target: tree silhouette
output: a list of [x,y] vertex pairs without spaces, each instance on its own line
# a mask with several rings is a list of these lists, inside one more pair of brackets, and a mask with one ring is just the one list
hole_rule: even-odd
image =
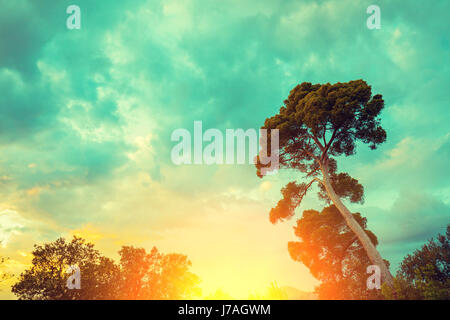
[[[42,246],[35,245],[31,267],[21,274],[17,283],[13,285],[12,291],[19,299],[34,300],[76,300],[133,299],[184,299],[189,298],[198,293],[198,277],[189,271],[191,264],[185,255],[177,254],[161,254],[154,247],[149,255],[144,249],[124,246],[119,252],[120,256],[120,263],[116,264],[113,260],[103,256],[92,245],[81,238],[75,236],[71,242],[67,242],[62,238]],[[81,289],[68,289],[67,280],[70,275],[65,272],[71,264],[79,267],[81,274]]]
[[[371,262],[381,268],[382,280],[392,285],[392,277],[387,266],[367,234],[341,200],[346,198],[352,202],[363,202],[363,187],[353,178],[346,173],[338,173],[335,157],[342,155],[348,156],[354,154],[357,141],[369,144],[370,149],[374,149],[386,139],[386,133],[380,124],[379,115],[384,106],[382,96],[378,94],[372,96],[371,88],[363,79],[345,83],[327,84],[313,84],[305,82],[293,88],[277,115],[266,118],[263,129],[279,129],[279,150],[271,151],[271,131],[268,130],[267,149],[271,152],[278,151],[280,168],[296,169],[305,174],[308,182],[297,183],[296,181],[290,182],[282,191],[283,197],[270,212],[270,221],[274,223],[291,217],[314,182],[319,182],[319,197],[333,203],[342,215],[348,226],[355,234],[364,248]],[[261,162],[263,154],[257,156],[257,174],[261,177],[265,174],[265,170],[274,170]]]
[[[112,260],[100,255],[93,245],[78,237],[74,237],[71,242],[67,242],[62,238],[57,239],[56,241],[39,246],[35,245],[33,252],[32,266],[27,270],[21,274],[18,282],[12,286],[12,292],[17,295],[19,299],[30,300],[72,300],[79,299],[88,300],[93,299],[97,300],[114,298],[115,292],[120,279],[119,269]],[[81,290],[67,288],[67,279],[71,275],[67,273],[68,267],[73,265],[77,265],[81,271]]]
[[123,281],[121,285],[121,298],[126,299],[188,299],[200,295],[200,289],[198,288],[199,278],[189,270],[191,263],[185,255],[179,254],[161,254],[154,246],[148,255],[145,250],[141,248],[135,248],[131,246],[124,246],[119,252],[121,257],[120,262]]
[[[321,281],[320,285],[315,288],[319,299],[337,299],[341,300],[358,299],[374,299],[381,298],[380,292],[376,290],[368,290],[366,284],[367,275],[366,270],[371,263],[364,249],[355,234],[350,230],[342,216],[335,206],[331,205],[320,212],[313,210],[305,210],[301,218],[297,220],[297,224],[294,229],[296,235],[301,241],[289,242],[288,247],[290,255],[294,260],[302,262],[310,271],[314,277]],[[358,213],[354,213],[353,217],[369,237],[375,247],[378,243],[377,238],[366,226],[367,220]]]

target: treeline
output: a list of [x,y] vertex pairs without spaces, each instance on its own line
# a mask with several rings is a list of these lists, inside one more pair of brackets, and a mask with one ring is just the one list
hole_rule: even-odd
[[[179,254],[164,254],[158,251],[155,247],[149,252],[142,248],[136,248],[132,246],[123,246],[119,252],[120,259],[118,263],[111,259],[102,255],[92,244],[81,238],[75,236],[69,243],[62,237],[53,242],[35,246],[32,253],[33,257],[31,267],[23,272],[20,276],[17,283],[13,285],[11,290],[19,299],[34,300],[65,300],[146,299],[189,299],[200,294],[199,278],[190,271],[191,263],[185,255]],[[66,284],[70,274],[67,273],[69,266],[78,266],[80,273],[81,289],[71,288]]]

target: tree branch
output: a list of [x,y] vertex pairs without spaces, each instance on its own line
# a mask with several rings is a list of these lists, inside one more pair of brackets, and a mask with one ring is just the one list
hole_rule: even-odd
[[323,160],[325,158],[330,146],[331,146],[332,143],[336,135],[338,128],[336,128],[333,132],[331,137],[327,144],[326,145],[322,153],[321,160]]
[[324,149],[324,147],[320,142],[315,135],[311,135],[309,136],[313,139],[316,144],[320,149],[322,152]]
[[321,184],[324,185],[324,182],[320,179],[316,177],[312,180],[316,181]]

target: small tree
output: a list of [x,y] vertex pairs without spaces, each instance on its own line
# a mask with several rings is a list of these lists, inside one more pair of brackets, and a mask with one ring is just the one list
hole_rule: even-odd
[[145,249],[129,246],[125,246],[119,251],[120,257],[120,263],[123,282],[121,284],[120,295],[122,299],[189,299],[200,294],[200,289],[198,285],[200,281],[198,277],[190,271],[191,263],[186,255],[178,254],[164,254],[159,252],[155,246],[148,254]]
[[[120,257],[120,264],[116,264],[113,260],[103,256],[95,249],[93,244],[88,243],[82,238],[74,237],[71,242],[67,242],[62,238],[42,246],[35,246],[31,267],[21,274],[19,280],[12,288],[12,292],[17,295],[19,299],[32,300],[66,300],[137,299],[187,299],[199,294],[199,278],[190,271],[191,263],[185,255],[177,254],[162,254],[154,247],[149,254],[144,249],[125,246],[119,251]],[[69,276],[66,271],[70,265],[77,265],[81,273],[81,289],[67,289],[67,280]]]
[[[114,299],[120,278],[119,269],[111,259],[101,256],[91,243],[87,243],[84,239],[75,236],[69,243],[62,238],[57,239],[56,241],[39,246],[35,245],[33,252],[32,266],[20,275],[18,282],[12,286],[12,292],[22,300],[89,300]],[[81,272],[81,289],[69,289],[67,286],[67,280],[69,276],[67,273],[68,266],[77,265]]]
[[[337,164],[334,158],[341,155],[349,156],[355,153],[355,146],[357,141],[368,143],[370,148],[374,149],[386,139],[386,132],[380,125],[379,115],[384,106],[384,102],[381,95],[377,94],[372,96],[371,88],[364,80],[357,80],[346,83],[326,84],[313,84],[305,82],[295,87],[290,93],[277,115],[267,118],[262,129],[278,129],[279,133],[279,158],[280,167],[298,170],[311,180],[305,183],[290,182],[282,191],[283,197],[270,212],[270,219],[272,223],[293,217],[295,209],[300,205],[303,198],[314,182],[318,182],[320,188],[319,197],[333,203],[342,215],[348,226],[354,233],[364,248],[371,262],[380,267],[383,281],[392,284],[392,277],[386,264],[372,242],[369,237],[342,201],[346,198],[352,202],[363,202],[363,187],[346,173],[337,173]],[[261,154],[257,158],[257,174],[262,178],[263,168],[267,170],[269,166],[261,164]],[[268,150],[271,150],[271,132],[268,130]]]

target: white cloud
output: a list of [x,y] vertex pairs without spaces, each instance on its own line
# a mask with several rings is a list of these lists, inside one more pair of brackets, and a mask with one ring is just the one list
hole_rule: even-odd
[[14,210],[7,209],[0,212],[0,245],[5,249],[13,236],[21,234],[22,231],[25,227],[28,221],[21,216]]

